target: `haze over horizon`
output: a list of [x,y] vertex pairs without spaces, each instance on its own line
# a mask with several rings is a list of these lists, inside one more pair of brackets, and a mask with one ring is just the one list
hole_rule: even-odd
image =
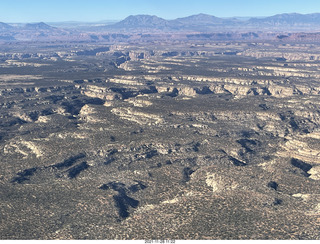
[[107,20],[120,20],[125,18],[130,15],[146,14],[153,15],[166,19],[173,19],[201,13],[212,15],[219,17],[262,17],[285,13],[299,13],[304,14],[320,12],[320,1],[314,0],[284,0],[280,1],[276,0],[271,0],[264,2],[249,0],[227,0],[223,1],[209,0],[200,0],[196,1],[186,0],[164,0],[160,1],[150,0],[137,0],[133,1],[125,0],[120,0],[116,2],[107,0],[71,0],[67,1],[59,0],[52,1],[32,0],[1,0],[0,7],[0,22],[16,23],[27,22],[51,22],[74,21],[93,22]]

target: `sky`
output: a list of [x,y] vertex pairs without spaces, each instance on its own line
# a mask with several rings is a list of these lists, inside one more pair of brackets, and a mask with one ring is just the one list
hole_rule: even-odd
[[121,20],[130,15],[145,14],[155,15],[165,19],[172,19],[189,16],[194,14],[203,13],[213,15],[219,17],[250,17],[269,16],[282,13],[320,13],[320,0],[0,0],[0,22],[14,23],[31,22],[40,22],[79,21],[92,22],[106,20]]

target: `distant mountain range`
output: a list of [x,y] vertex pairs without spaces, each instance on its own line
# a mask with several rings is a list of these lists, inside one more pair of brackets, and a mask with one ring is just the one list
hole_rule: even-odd
[[315,28],[320,29],[320,13],[306,14],[290,13],[292,14],[280,14],[268,17],[260,18],[239,19],[235,18],[219,18],[211,15],[203,14],[199,14],[173,20],[166,20],[157,16],[145,15],[138,15],[130,16],[123,20],[112,25],[103,26],[107,29],[129,30],[136,29],[154,29],[172,31],[176,30],[187,31],[187,30],[194,31],[211,31],[225,29],[229,30],[232,29],[246,29],[250,28],[255,29],[265,28],[283,30],[305,28],[310,29]]
[[2,22],[0,22],[0,30],[9,30],[15,28],[13,27],[12,26]]
[[299,25],[320,25],[320,15],[319,13],[309,14],[304,14],[306,15],[296,13],[293,13],[289,14],[280,14],[269,17],[263,18],[253,18],[249,19],[249,22],[253,24],[261,24],[273,26],[284,25],[290,26]]
[[[95,31],[98,27],[101,30],[134,30],[145,29],[154,30],[175,31],[179,30],[184,31],[197,31],[201,32],[206,31],[211,31],[223,29],[227,30],[232,29],[264,28],[289,30],[287,29],[304,28],[310,29],[314,28],[319,30],[320,24],[320,13],[306,14],[291,13],[289,14],[280,14],[268,17],[258,18],[249,18],[245,19],[239,18],[221,18],[206,14],[199,14],[172,20],[168,20],[152,15],[132,15],[119,22],[110,24],[104,24],[101,22],[91,24],[92,27],[97,27],[91,30]],[[38,23],[26,24],[23,26],[15,27],[5,23],[0,22],[0,31],[17,29],[22,30],[49,30],[53,31],[57,29],[42,22]],[[71,21],[67,27],[72,28],[72,23]],[[75,23],[74,28],[79,27]],[[60,26],[58,22],[56,26]],[[86,27],[90,27],[89,23]]]
[[56,28],[42,22],[38,23],[34,23],[34,24],[29,23],[22,27],[22,29],[27,30],[55,30]]
[[1,22],[0,23],[0,30],[4,31],[7,30],[14,30],[12,29],[19,30],[51,30],[56,29],[56,28],[42,22],[38,23],[28,23],[22,26],[14,26]]
[[[178,34],[190,39],[206,38],[225,39],[235,39],[240,38],[244,39],[273,38],[279,34],[271,35],[266,33],[277,33],[320,32],[320,13],[306,14],[291,13],[289,14],[280,14],[268,17],[258,18],[221,18],[206,14],[199,14],[172,20],[168,20],[152,15],[132,15],[118,22],[109,23],[105,22],[90,23],[78,22],[57,23],[50,25],[45,23],[9,24],[0,22],[0,41],[25,40],[32,40],[36,41],[41,40],[60,40],[111,41],[124,41],[128,40],[135,35],[139,35],[148,34],[157,35],[167,33],[173,33]],[[157,38],[153,36],[150,40],[154,40]],[[149,37],[144,35],[144,39]],[[132,39],[136,40],[136,36]],[[311,37],[316,39],[319,37]],[[220,35],[218,33],[225,33]],[[175,38],[178,38],[176,34]]]
[[119,22],[109,26],[116,28],[160,28],[167,27],[168,25],[169,21],[166,20],[153,15],[154,16],[148,15],[140,15],[132,16],[132,15]]

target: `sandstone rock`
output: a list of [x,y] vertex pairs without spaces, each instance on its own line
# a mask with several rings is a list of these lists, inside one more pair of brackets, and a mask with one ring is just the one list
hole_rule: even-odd
[[125,108],[121,107],[123,108],[114,108],[110,111],[113,113],[117,115],[121,118],[127,120],[135,122],[139,124],[157,125],[163,123],[164,121],[160,116],[153,114],[137,111],[131,108]]
[[315,166],[311,168],[308,172],[308,174],[311,174],[310,178],[316,180],[320,180],[320,166]]

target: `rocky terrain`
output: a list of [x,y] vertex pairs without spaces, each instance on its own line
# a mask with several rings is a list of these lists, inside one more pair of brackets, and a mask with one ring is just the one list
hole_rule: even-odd
[[320,207],[320,112],[319,107],[320,47],[316,42],[286,41],[279,38],[273,41],[194,41],[141,44],[137,43],[79,43],[75,42],[3,44],[0,48],[0,194],[0,239],[9,239],[319,239]]

